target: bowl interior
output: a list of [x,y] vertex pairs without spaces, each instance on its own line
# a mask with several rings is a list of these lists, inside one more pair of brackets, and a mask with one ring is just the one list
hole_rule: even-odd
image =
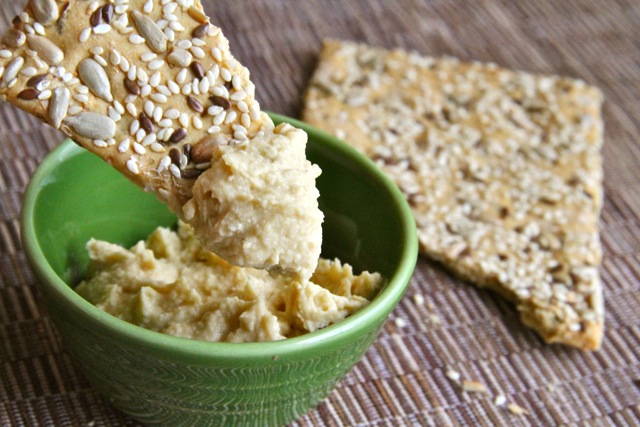
[[[96,156],[78,147],[70,141],[65,141],[44,160],[34,175],[25,196],[22,217],[23,241],[27,255],[44,287],[85,316],[101,319],[102,324],[112,322],[69,289],[81,279],[88,260],[85,244],[92,237],[128,246],[147,236],[158,226],[174,226],[176,217],[150,193],[145,193]],[[370,161],[342,142],[303,123],[276,115],[271,115],[276,123],[285,120],[306,130],[309,135],[307,156],[324,170],[317,182],[320,193],[320,206],[325,215],[322,253],[324,257],[336,257],[353,265],[356,271],[366,270],[379,272],[389,281],[367,309],[377,305],[385,317],[402,295],[414,268],[417,255],[417,239],[412,215],[402,195],[392,182]],[[119,332],[126,331],[132,339],[146,338],[157,343],[175,338],[149,337],[146,332],[132,331],[129,324],[113,326]],[[353,318],[364,315],[357,313],[339,324],[345,331],[357,332]],[[318,337],[334,326],[309,334]],[[360,319],[360,323],[376,320],[381,316]],[[306,340],[306,336],[289,340]],[[188,344],[194,349],[201,344]]]

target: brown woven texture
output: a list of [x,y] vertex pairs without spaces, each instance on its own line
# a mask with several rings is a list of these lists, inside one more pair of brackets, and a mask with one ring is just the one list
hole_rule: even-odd
[[[221,24],[237,57],[250,68],[264,108],[296,117],[301,107],[301,95],[313,70],[322,39],[331,37],[360,41],[379,46],[413,49],[426,55],[452,55],[465,60],[492,61],[509,68],[581,78],[601,88],[605,95],[605,202],[601,222],[604,261],[602,271],[606,304],[606,333],[601,351],[591,353],[543,343],[535,334],[521,325],[515,309],[496,295],[461,282],[425,259],[420,259],[408,292],[365,357],[321,404],[294,424],[299,426],[506,425],[640,425],[640,143],[640,1],[510,1],[327,0],[212,0],[203,2],[213,21]],[[116,410],[93,390],[67,355],[43,309],[35,279],[28,266],[19,239],[19,212],[24,189],[32,172],[46,153],[61,140],[61,135],[6,104],[0,106],[0,425],[70,426],[75,425],[138,425],[134,421]],[[487,394],[465,393],[445,374],[449,368],[460,372],[462,378],[481,382],[489,389]],[[22,7],[24,1],[0,1],[0,31]],[[492,401],[499,393],[529,411],[527,415],[514,415],[504,406],[499,407]],[[413,295],[423,295],[426,304],[416,305]]]

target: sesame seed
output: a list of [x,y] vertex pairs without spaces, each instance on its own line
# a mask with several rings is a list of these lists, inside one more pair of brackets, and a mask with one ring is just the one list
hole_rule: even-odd
[[[193,45],[198,47],[202,47],[206,45],[206,43],[203,39],[202,41],[202,37],[204,37],[204,33],[202,36],[194,36],[193,40],[192,38],[192,43]],[[204,24],[199,27],[196,28],[196,30],[199,28],[210,25],[207,23],[208,24]]]
[[72,115],[76,115],[83,111],[83,109],[81,106],[77,105],[72,105],[74,106],[70,106],[68,110],[68,114],[74,116]]
[[211,105],[207,110],[207,114],[211,116],[214,116],[224,111],[224,110],[221,106],[215,105]]
[[128,39],[130,43],[136,45],[145,43],[145,39],[142,37],[136,34],[131,34]]
[[208,128],[207,132],[210,134],[215,134],[219,133],[221,129],[220,128],[220,127],[215,125]]
[[132,158],[128,160],[127,159],[126,165],[127,169],[134,174],[139,174],[139,169],[136,161]]
[[0,57],[3,58],[7,59],[12,57],[13,56],[12,52],[6,49],[2,49],[1,51],[0,49]]
[[454,381],[458,381],[460,378],[461,377],[460,373],[452,369],[448,369],[445,373],[445,374],[450,380]]
[[190,49],[190,51],[193,55],[195,57],[199,59],[201,59],[205,57],[206,56],[204,50],[201,48],[196,46],[192,46]]
[[157,88],[158,92],[168,97],[170,97],[173,95],[172,93],[166,85],[159,85]]
[[158,122],[158,126],[162,127],[163,128],[171,127],[173,125],[173,121],[171,119],[165,118],[167,119],[163,119]]
[[120,153],[124,153],[125,152],[129,149],[130,145],[130,140],[129,138],[125,138],[118,146],[118,150]]
[[148,14],[152,12],[153,10],[153,1],[151,0],[147,0],[143,6],[143,11]]
[[166,103],[168,100],[167,96],[164,95],[159,93],[155,93],[150,96],[153,101],[160,103]]
[[[246,133],[238,132],[234,132],[233,136],[234,138],[235,139],[239,141],[244,141],[248,140]],[[399,318],[396,319],[396,325],[398,321],[398,320],[402,320],[404,323],[404,320]]]
[[227,124],[228,124],[236,120],[237,116],[237,115],[236,111],[232,110],[228,112],[224,122]]
[[105,34],[111,31],[111,25],[107,24],[101,24],[94,27],[93,28],[93,33],[98,35]]
[[174,108],[166,111],[165,112],[164,116],[168,118],[169,119],[177,119],[180,115],[180,111]]
[[140,144],[136,142],[134,142],[133,147],[134,151],[138,154],[143,155],[146,153],[146,149]]
[[158,168],[158,172],[161,172],[167,169],[171,163],[171,161],[170,157],[166,156],[160,160]]
[[188,114],[184,113],[183,112],[180,116],[179,120],[180,124],[184,127],[186,127],[188,126],[190,121],[189,116]]
[[160,72],[158,71],[152,75],[149,80],[149,85],[152,87],[156,87],[160,84],[161,78],[162,77]]
[[187,73],[187,69],[185,68],[183,68],[178,74],[176,77],[176,81],[178,84],[182,84],[186,81]]
[[117,50],[113,49],[112,49],[109,56],[110,61],[112,65],[119,65],[121,61],[121,55]]
[[126,104],[126,109],[129,114],[133,116],[137,116],[137,109],[135,105],[132,103],[130,102]]
[[193,116],[192,119],[192,123],[194,128],[200,130],[198,129],[202,129],[203,125],[203,124],[200,118],[196,116]]
[[168,87],[172,94],[178,94],[180,93],[180,89],[179,85],[175,82],[170,80],[168,82]]
[[129,124],[129,132],[131,135],[135,135],[138,130],[139,128],[140,130],[140,120],[136,119]]
[[165,151],[165,147],[161,144],[157,142],[153,142],[150,146],[150,148],[153,152],[160,153],[164,152]]
[[144,98],[148,97],[151,93],[152,92],[152,88],[150,84],[146,84],[141,88],[140,92],[140,96]]
[[232,79],[232,75],[230,71],[226,68],[222,68],[220,72],[221,76],[222,77],[224,81],[228,82]]
[[143,62],[149,62],[157,58],[157,54],[153,52],[145,52],[140,57]]
[[73,97],[75,100],[81,103],[85,103],[89,101],[88,95],[82,94],[74,94]]
[[152,117],[155,122],[159,122],[162,118],[164,113],[162,107],[158,106],[156,106],[153,112],[153,113]]
[[107,147],[107,143],[105,141],[96,139],[92,141],[94,145],[95,146],[99,148],[102,148]]
[[192,47],[192,42],[189,40],[185,40],[182,40],[176,44],[177,47],[183,49],[188,49]]
[[230,100],[235,101],[240,101],[245,99],[247,95],[246,92],[242,91],[237,91],[230,96]]
[[192,85],[191,83],[187,83],[182,87],[182,91],[181,91],[183,95],[190,95],[192,92]]
[[181,178],[180,169],[174,164],[170,164],[169,167],[169,169],[172,175],[173,175],[177,178]]
[[166,61],[158,59],[160,60],[154,60],[149,63],[148,68],[153,71],[153,70],[157,70],[161,68],[165,65],[165,62]]
[[244,113],[241,116],[241,123],[245,128],[249,128],[251,124],[251,119],[249,115],[250,114]]
[[94,55],[100,55],[104,53],[104,49],[103,48],[99,46],[95,46],[90,49],[90,53]]
[[175,32],[172,28],[168,27],[164,29],[164,33],[167,39],[172,42],[173,41],[175,40]]
[[138,129],[138,130],[135,135],[136,142],[142,142],[142,140],[146,137],[146,133],[144,129]]
[[211,54],[214,59],[219,62],[222,62],[222,51],[217,47],[213,47],[211,50]]

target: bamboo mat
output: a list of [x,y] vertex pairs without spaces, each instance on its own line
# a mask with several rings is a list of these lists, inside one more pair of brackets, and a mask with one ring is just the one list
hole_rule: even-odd
[[[400,47],[433,56],[448,54],[467,60],[493,61],[505,67],[581,78],[600,87],[605,94],[605,202],[601,223],[605,257],[602,271],[606,302],[606,334],[601,351],[589,354],[563,347],[544,345],[535,334],[521,326],[516,311],[497,296],[462,283],[425,259],[420,259],[409,290],[369,352],[327,399],[294,424],[300,426],[502,425],[640,425],[640,102],[640,1],[510,1],[327,0],[213,0],[202,2],[215,23],[221,23],[236,55],[250,68],[264,108],[296,117],[301,107],[301,94],[313,70],[322,39],[329,37],[361,41],[384,47]],[[71,361],[43,310],[33,274],[29,269],[19,241],[19,212],[23,192],[30,176],[43,156],[61,140],[61,135],[3,103],[0,112],[0,425],[70,426],[81,425],[138,425],[98,396]],[[454,369],[464,378],[486,384],[489,394],[464,393],[445,373]],[[3,31],[25,1],[0,1],[0,27]],[[528,411],[528,415],[515,415],[492,400],[500,394]],[[413,295],[423,295],[426,304],[416,305]]]

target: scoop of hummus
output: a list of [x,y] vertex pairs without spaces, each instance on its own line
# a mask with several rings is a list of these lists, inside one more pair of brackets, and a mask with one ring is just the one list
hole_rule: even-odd
[[130,249],[102,241],[92,240],[87,244],[90,260],[86,279],[75,288],[79,294],[99,308],[128,322],[156,331],[176,336],[207,341],[242,342],[273,341],[297,336],[323,328],[339,321],[367,305],[383,283],[382,277],[377,273],[364,272],[355,276],[351,267],[336,260],[320,259],[310,281],[302,281],[286,275],[273,275],[264,270],[235,267],[213,253],[206,251],[195,237],[191,227],[179,222],[177,233],[165,228],[159,228],[145,241],[139,242]]
[[281,272],[294,278],[307,280],[315,270],[321,247],[323,215],[318,206],[319,193],[315,185],[315,180],[321,173],[320,168],[307,160],[305,154],[307,136],[305,132],[287,124],[283,124],[270,131],[265,131],[246,144],[221,146],[212,160],[212,166],[199,177],[192,189],[193,196],[183,207],[183,219],[192,225],[204,248],[215,253],[235,265]]

